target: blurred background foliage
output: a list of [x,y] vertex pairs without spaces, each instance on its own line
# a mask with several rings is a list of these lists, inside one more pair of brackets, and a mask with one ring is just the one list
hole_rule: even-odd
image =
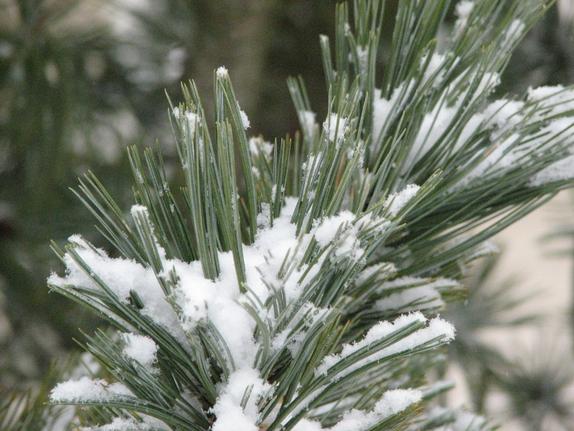
[[[58,265],[48,246],[51,239],[61,243],[70,232],[80,232],[98,245],[91,217],[69,190],[77,176],[90,169],[102,178],[120,202],[128,193],[125,147],[131,143],[159,145],[169,165],[174,153],[166,111],[165,92],[178,99],[180,80],[195,79],[202,95],[211,95],[214,69],[223,64],[230,70],[242,107],[250,115],[252,134],[273,137],[292,133],[298,126],[285,81],[288,76],[304,75],[312,106],[322,118],[326,96],[317,34],[332,34],[333,0],[0,0],[0,353],[0,395],[6,387],[26,386],[44,374],[52,360],[73,349],[78,326],[89,331],[93,322],[69,302],[48,293],[44,279]],[[488,260],[469,283],[469,299],[450,313],[461,333],[451,353],[463,364],[494,364],[473,368],[473,374],[467,374],[468,385],[477,389],[494,381],[501,390],[514,391],[512,375],[496,372],[508,362],[493,347],[476,341],[475,333],[485,326],[523,324],[533,316],[512,319],[501,316],[521,300],[520,295],[509,295],[506,283],[493,289],[482,289],[495,262]],[[503,79],[502,91],[523,92],[530,86],[574,82],[573,0],[559,0],[520,46]],[[475,392],[474,407],[484,411],[484,388]],[[387,1],[388,15],[392,16],[398,0]],[[384,68],[386,47],[383,43],[381,61]],[[206,97],[206,112],[210,112],[210,98]]]

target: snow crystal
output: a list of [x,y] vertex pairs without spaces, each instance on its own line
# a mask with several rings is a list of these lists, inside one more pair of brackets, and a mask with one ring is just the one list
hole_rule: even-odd
[[195,133],[196,127],[199,122],[199,115],[193,112],[188,110],[182,112],[178,107],[174,107],[172,112],[175,118],[180,121],[185,118],[186,121],[184,131],[185,133],[189,133],[192,137]]
[[[205,279],[199,262],[186,263],[175,261],[170,262],[180,279],[176,294],[186,320],[182,324],[189,332],[201,319],[209,319],[217,329],[226,343],[232,355],[235,366],[241,368],[253,366],[257,348],[253,335],[257,323],[241,304],[244,299],[237,284],[233,255],[229,252],[219,253],[221,272],[216,280]],[[262,303],[270,295],[269,284],[282,283],[288,300],[292,300],[298,297],[302,285],[298,281],[302,273],[297,271],[287,280],[278,280],[277,275],[285,257],[289,253],[294,256],[293,250],[298,249],[298,253],[304,253],[305,249],[299,250],[297,246],[299,242],[296,233],[296,226],[289,222],[297,201],[292,198],[288,198],[280,216],[273,220],[273,226],[259,230],[254,243],[243,247],[247,283],[250,291],[249,295],[255,295]],[[263,212],[258,219],[267,225],[268,221],[262,219],[267,216]]]
[[[447,70],[443,67],[447,59],[447,55],[434,52],[429,60],[426,54],[421,58],[421,66],[427,65],[424,71],[424,83],[432,79],[434,81],[432,86],[437,87],[444,80]],[[454,63],[456,64],[459,60],[457,58]]]
[[77,380],[70,380],[59,383],[50,393],[50,400],[53,402],[80,402],[99,401],[132,395],[128,388],[119,383],[109,384],[103,380],[95,380],[87,377],[83,377]]
[[474,92],[474,96],[475,98],[492,92],[500,83],[500,75],[494,72],[490,72],[484,74],[479,82],[479,84]]
[[[397,353],[410,351],[435,339],[440,339],[444,342],[450,342],[454,337],[455,331],[453,326],[449,323],[437,317],[429,321],[427,326],[416,331],[383,349],[378,351],[367,357],[344,369],[339,375],[339,377],[347,374],[367,364]],[[428,321],[421,312],[416,312],[399,316],[394,322],[382,321],[372,327],[367,333],[363,339],[354,343],[344,345],[341,353],[327,356],[317,370],[316,374],[326,374],[331,367],[353,353],[361,349],[379,341],[396,331],[406,327],[416,322],[425,323]]]
[[246,113],[242,110],[240,110],[240,117],[242,124],[243,128],[247,130],[250,126],[250,121]]
[[[74,259],[70,253],[66,253],[63,259],[66,266],[66,277],[61,277],[53,273],[48,280],[49,284],[57,286],[71,285],[85,289],[99,291],[100,287],[91,277],[98,277],[106,287],[112,291],[122,303],[129,304],[131,291],[136,292],[144,307],[139,311],[168,330],[175,336],[183,337],[175,313],[167,301],[163,292],[152,269],[147,268],[133,260],[121,258],[111,258],[103,250],[95,248],[76,235],[69,238],[70,242],[75,245],[74,251],[85,264],[91,269],[87,274]],[[134,210],[136,214],[140,209],[136,206]]]
[[516,19],[511,22],[509,27],[505,30],[502,43],[503,47],[508,48],[519,39],[523,34],[526,27],[524,23],[520,19]]
[[358,65],[359,73],[363,75],[365,75],[366,74],[368,70],[368,66],[369,52],[368,48],[366,47],[357,46],[356,52],[357,52]]
[[382,98],[381,94],[381,90],[375,88],[375,92],[373,100],[373,134],[372,134],[374,143],[377,144],[381,134],[388,122],[391,121],[393,114],[401,111],[406,96],[414,85],[416,81],[412,80],[407,83],[401,83],[398,87],[394,89],[389,99]]
[[333,246],[333,257],[348,257],[357,261],[361,259],[365,251],[361,248],[358,237],[361,231],[368,229],[373,228],[380,232],[384,231],[388,225],[388,221],[382,218],[373,218],[371,213],[358,218],[351,211],[342,211],[337,215],[326,218],[320,221],[315,221],[313,234],[315,239],[321,247]]
[[132,333],[128,333],[123,336],[125,344],[123,351],[123,354],[145,367],[152,367],[155,362],[158,348],[154,340],[149,337]]
[[153,431],[167,431],[171,429],[158,419],[146,415],[138,414],[143,421],[137,421],[132,418],[115,417],[109,424],[95,427],[81,428],[84,431],[144,431],[148,430]]
[[549,116],[553,116],[564,115],[564,114],[574,110],[574,90],[570,88],[566,88],[560,85],[556,86],[543,86],[535,88],[529,88],[528,91],[527,100],[538,104],[543,110],[547,111]]
[[447,106],[446,101],[446,91],[443,96],[436,104],[433,109],[424,116],[417,134],[405,160],[402,171],[403,174],[407,172],[434,146],[450,127],[455,115],[458,110],[458,106]]
[[269,142],[265,141],[262,137],[251,137],[249,140],[249,145],[250,153],[255,156],[263,155],[268,158],[273,154],[273,145]]
[[222,66],[221,66],[216,70],[216,74],[218,78],[223,78],[228,77],[228,70],[226,67]]
[[[228,431],[232,429],[239,431],[256,431],[259,429],[256,425],[258,414],[257,402],[272,386],[261,379],[257,370],[248,368],[238,370],[232,373],[214,405],[213,410],[217,418],[212,428],[213,431]],[[240,406],[246,392],[249,392],[249,397],[244,408]]]
[[455,14],[457,18],[455,25],[455,30],[457,33],[462,31],[466,26],[470,15],[474,7],[474,0],[462,0],[455,6]]
[[311,111],[300,111],[299,114],[300,120],[304,134],[309,137],[313,136],[316,124],[316,113]]
[[454,191],[462,189],[474,181],[483,177],[494,169],[500,173],[514,165],[518,155],[514,148],[521,137],[517,134],[512,134],[501,142],[495,144],[485,150],[482,154],[483,159],[474,166],[452,189]]
[[420,391],[411,389],[397,389],[384,392],[382,399],[376,403],[374,410],[375,412],[384,418],[393,415],[397,414],[407,409],[409,406],[418,402],[422,399],[422,394]]
[[500,99],[491,103],[485,110],[483,114],[489,125],[493,125],[499,129],[508,129],[518,124],[522,120],[522,116],[520,114],[524,108],[524,102],[505,99]]
[[320,424],[320,423],[314,421],[306,420],[308,419],[303,419],[299,421],[298,421],[292,429],[294,430],[292,431],[323,431],[323,429]]
[[316,228],[314,232],[315,238],[322,247],[325,247],[333,243],[338,233],[340,233],[344,228],[355,220],[355,215],[349,211],[341,211],[338,215],[326,218],[319,222],[316,222]]
[[[258,220],[259,229],[253,243],[243,247],[247,293],[242,293],[238,284],[232,252],[218,252],[220,271],[216,279],[205,278],[200,261],[185,262],[175,259],[162,258],[163,274],[176,273],[178,282],[173,291],[173,298],[178,304],[180,313],[176,315],[167,299],[152,269],[131,260],[110,257],[102,250],[97,249],[77,237],[74,250],[90,269],[87,275],[69,252],[63,257],[67,268],[66,277],[51,276],[49,282],[54,285],[97,290],[102,289],[92,278],[100,279],[121,302],[129,305],[133,291],[137,293],[143,305],[140,312],[164,327],[186,346],[185,332],[192,332],[200,321],[209,320],[224,341],[230,353],[229,370],[249,369],[255,364],[258,347],[255,338],[256,322],[242,303],[263,304],[276,289],[282,289],[288,302],[296,301],[308,285],[319,273],[325,259],[340,256],[360,259],[364,253],[359,244],[359,234],[364,231],[376,233],[382,220],[373,220],[370,215],[358,217],[349,211],[320,221],[309,234],[297,235],[296,226],[290,222],[298,200],[286,197],[281,213],[270,223],[270,208],[264,206]],[[145,338],[132,338],[126,345],[126,355],[143,363],[153,363],[156,350],[152,343],[146,343]],[[311,267],[292,264],[302,260],[309,248],[317,244],[332,248]],[[285,333],[284,338],[273,339],[274,348],[282,348],[278,343],[285,342],[287,348],[296,348],[298,334]],[[321,315],[321,311],[308,309],[304,303],[301,308],[314,317]],[[136,206],[131,210],[137,215],[147,215],[146,208]],[[280,273],[280,268],[289,267],[289,271]]]
[[361,285],[367,282],[375,280],[381,280],[392,276],[396,274],[397,270],[396,266],[392,263],[388,262],[384,262],[376,264],[367,267],[362,270],[355,281],[356,284]]
[[344,136],[347,131],[347,118],[341,117],[335,113],[331,113],[328,117],[323,124],[323,129],[329,141],[338,144],[344,139]]
[[420,310],[442,307],[444,303],[439,292],[430,285],[426,284],[405,289],[390,295],[377,301],[376,302],[374,307],[378,310],[384,311],[391,310],[409,311]]
[[468,18],[468,17],[471,13],[474,7],[474,1],[472,0],[463,0],[458,3],[457,3],[455,11],[457,18]]
[[541,186],[549,183],[566,180],[570,180],[574,179],[574,155],[571,155],[563,159],[553,163],[543,169],[532,177],[529,182],[529,186],[536,187]]
[[101,369],[101,365],[91,353],[87,352],[83,352],[80,357],[80,365],[72,372],[72,376],[79,377],[86,374],[86,371],[90,375],[94,375],[98,373]]
[[382,420],[405,410],[411,405],[420,401],[422,397],[421,391],[410,389],[397,389],[386,391],[382,398],[375,404],[374,409],[370,412],[365,412],[355,409],[345,414],[339,422],[328,431],[366,431]]
[[395,216],[413,199],[420,189],[419,185],[413,184],[408,184],[404,189],[399,192],[392,194],[386,198],[384,206],[388,211],[391,216]]

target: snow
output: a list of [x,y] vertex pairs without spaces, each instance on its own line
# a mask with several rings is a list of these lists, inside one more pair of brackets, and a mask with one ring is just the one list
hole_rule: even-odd
[[246,113],[242,110],[240,110],[240,117],[242,124],[243,127],[246,131],[250,126],[250,121]]
[[524,102],[506,99],[498,99],[490,104],[483,113],[483,116],[489,125],[494,126],[498,129],[502,129],[505,130],[517,125],[523,118],[521,114],[524,108]]
[[185,110],[182,112],[179,107],[174,107],[172,111],[175,118],[179,121],[185,120],[185,126],[183,130],[191,136],[195,135],[196,128],[200,118],[199,115],[189,110]]
[[532,177],[529,182],[529,186],[535,187],[542,186],[553,182],[567,180],[574,180],[574,155],[571,155],[563,159],[553,163],[543,169]]
[[216,71],[216,76],[219,78],[225,78],[229,76],[228,70],[226,67],[222,66],[220,66]]
[[431,111],[425,114],[421,123],[417,134],[405,160],[402,171],[403,174],[407,172],[432,148],[439,142],[439,140],[445,133],[449,129],[455,115],[459,109],[456,105],[448,106],[446,100],[447,93],[445,93],[436,104]]
[[377,280],[377,281],[385,279],[395,275],[397,272],[397,268],[393,263],[387,262],[384,262],[376,264],[367,267],[362,270],[355,281],[356,284],[361,285],[367,282]]
[[356,261],[360,260],[363,256],[365,252],[360,244],[359,235],[363,230],[374,229],[382,233],[388,225],[388,221],[383,218],[374,218],[369,214],[359,217],[349,211],[343,211],[336,215],[325,218],[319,221],[315,221],[313,234],[315,239],[321,247],[332,247],[333,257],[337,258],[344,257],[350,258]]
[[407,327],[417,322],[422,323],[427,323],[427,326],[418,330],[390,345],[357,362],[341,371],[337,377],[341,377],[365,365],[397,353],[410,351],[424,344],[436,339],[440,339],[442,343],[454,340],[455,331],[454,327],[449,323],[437,317],[429,321],[422,313],[418,312],[408,314],[404,314],[400,316],[392,322],[386,321],[382,321],[372,327],[367,333],[363,339],[354,343],[344,345],[342,349],[341,353],[327,356],[317,370],[315,374],[326,374],[330,368],[342,360],[359,350],[383,339],[394,332]]
[[323,124],[323,129],[329,141],[339,145],[344,138],[344,136],[348,129],[347,124],[348,122],[346,118],[340,116],[335,113],[331,113],[328,117]]
[[391,120],[393,113],[400,112],[407,93],[408,94],[416,81],[412,80],[407,83],[401,83],[398,87],[394,89],[389,99],[382,98],[381,94],[381,90],[375,88],[375,92],[373,100],[373,134],[372,134],[374,143],[377,144],[381,134],[384,129],[386,124]]
[[[500,84],[501,79],[499,74],[495,72],[488,72],[483,75],[479,82],[479,84],[474,92],[474,98],[490,93]],[[477,75],[480,75],[480,72],[477,72]]]
[[455,8],[455,13],[458,19],[468,19],[474,7],[474,1],[472,0],[463,0],[458,3],[457,4]]
[[145,415],[139,414],[142,421],[137,421],[132,418],[116,417],[109,423],[105,425],[80,429],[83,431],[156,431],[167,431],[171,429],[162,422],[157,419]]
[[503,38],[502,46],[506,49],[511,49],[511,45],[518,41],[522,36],[526,28],[525,23],[518,19],[514,19],[511,23],[509,27],[505,30]]
[[298,421],[292,429],[294,430],[292,431],[322,431],[324,430],[318,422],[312,421],[305,419],[301,419],[303,420]]
[[480,155],[483,158],[451,189],[454,190],[459,190],[464,188],[469,184],[476,180],[482,179],[487,174],[495,170],[499,175],[505,170],[515,165],[517,159],[519,155],[516,148],[521,136],[517,134],[512,134],[501,142],[496,142],[488,148]]
[[127,396],[132,396],[132,393],[123,385],[119,383],[109,384],[103,380],[97,380],[86,377],[81,377],[80,379],[74,380],[70,380],[59,383],[50,393],[50,398],[51,402],[89,402],[111,400]]
[[329,429],[329,431],[366,431],[384,419],[401,412],[422,399],[422,394],[419,390],[405,389],[388,390],[384,393],[382,398],[376,403],[373,410],[369,412],[365,412],[355,409],[345,414],[337,424]]
[[410,406],[419,402],[422,398],[422,392],[412,389],[396,389],[386,391],[381,398],[375,405],[372,411],[367,412],[355,409],[345,413],[341,419],[333,426],[329,428],[322,428],[320,423],[304,419],[300,421],[294,426],[293,431],[365,431],[376,425],[376,424],[389,417],[402,412]]
[[147,368],[151,368],[157,360],[157,355],[158,347],[154,341],[154,340],[149,337],[127,332],[123,337],[125,345],[123,349],[123,354]]
[[466,27],[469,17],[472,12],[474,8],[474,0],[463,0],[456,4],[455,10],[455,14],[457,18],[455,25],[455,32],[458,33],[462,31]]
[[[186,319],[182,324],[185,330],[190,331],[201,319],[209,319],[217,329],[228,346],[236,368],[247,368],[253,366],[257,349],[253,335],[256,323],[241,304],[250,295],[256,296],[258,301],[264,302],[270,295],[270,285],[274,288],[283,287],[287,301],[294,301],[298,298],[308,282],[316,276],[321,266],[321,260],[309,271],[306,265],[289,272],[283,279],[278,277],[279,271],[287,256],[295,261],[302,259],[313,237],[321,247],[331,247],[333,256],[360,259],[364,252],[360,247],[357,237],[362,229],[369,228],[358,222],[356,216],[348,211],[318,222],[310,233],[299,238],[296,234],[296,227],[290,221],[296,201],[289,197],[279,217],[273,220],[273,226],[268,225],[269,212],[264,208],[258,224],[269,227],[259,230],[253,244],[243,247],[247,284],[251,292],[242,296],[237,285],[233,257],[230,252],[218,254],[221,270],[217,280],[209,280],[204,277],[199,262],[184,263],[171,260],[167,266],[172,266],[181,280],[177,290],[178,302]],[[276,339],[274,344],[278,348]]]
[[299,114],[300,121],[302,126],[303,132],[306,136],[310,138],[313,136],[316,125],[316,113],[311,111],[300,111]]
[[[239,431],[258,431],[258,427],[256,424],[258,417],[257,401],[271,388],[271,385],[261,379],[257,370],[249,368],[244,368],[236,371],[230,375],[227,383],[221,391],[216,403],[212,409],[217,418],[212,427],[213,431],[228,431],[232,429]],[[246,392],[250,393],[244,408],[240,406]]]
[[[132,291],[137,293],[143,305],[140,311],[173,335],[185,346],[189,347],[185,332],[189,335],[200,321],[208,319],[221,336],[229,351],[229,380],[220,389],[218,400],[214,410],[218,419],[213,431],[232,429],[256,431],[257,398],[267,390],[268,386],[253,368],[259,347],[254,337],[256,322],[242,304],[263,304],[276,289],[283,289],[288,305],[298,300],[304,290],[319,273],[323,262],[330,256],[360,259],[364,253],[359,243],[360,235],[365,231],[377,233],[386,221],[367,214],[359,216],[347,211],[318,221],[308,234],[297,235],[295,225],[290,222],[297,203],[296,198],[287,198],[279,216],[271,222],[269,208],[262,208],[259,230],[252,244],[243,246],[248,293],[241,293],[237,280],[232,252],[217,253],[221,273],[214,280],[205,278],[200,261],[185,262],[165,257],[164,251],[156,244],[163,268],[159,278],[173,271],[177,274],[178,283],[173,289],[173,298],[178,304],[181,313],[176,315],[166,297],[153,270],[129,259],[109,257],[104,251],[94,247],[78,236],[70,238],[74,251],[89,268],[85,272],[75,260],[71,252],[65,253],[66,276],[52,275],[49,280],[51,285],[70,286],[97,291],[103,289],[95,280],[101,280],[105,287],[123,303],[128,305]],[[273,349],[285,348],[293,352],[298,348],[308,324],[324,317],[326,310],[315,307],[310,302],[297,305],[299,313],[282,333],[274,334]],[[152,366],[156,361],[157,347],[152,340],[142,335],[126,334],[125,339],[124,355],[146,366]],[[58,400],[67,397],[108,396],[113,386],[97,381],[83,380],[78,383],[69,383],[56,389],[54,395]],[[320,247],[327,250],[312,267],[298,264],[308,252],[309,247]],[[145,206],[133,206],[131,213],[136,220],[149,217]],[[239,403],[247,386],[253,386],[252,394],[244,410]],[[273,324],[273,311],[263,308],[258,311]],[[289,271],[279,274],[283,265],[289,266]]]
[[266,141],[261,137],[251,137],[249,140],[249,145],[250,153],[254,156],[264,155],[266,158],[270,158],[273,153],[273,146],[270,142]]
[[396,216],[416,195],[420,189],[419,185],[413,184],[409,184],[402,190],[400,192],[394,193],[388,196],[385,201],[384,206],[387,210],[391,216]]
[[567,88],[560,85],[555,86],[543,86],[535,88],[529,88],[527,94],[527,100],[530,102],[535,103],[545,112],[550,116],[557,116],[566,114],[574,110],[574,90],[571,88]]
[[471,116],[471,117],[463,127],[455,145],[452,151],[457,152],[466,145],[474,135],[486,129],[491,129],[491,141],[498,141],[503,134],[509,130],[519,125],[524,117],[522,113],[525,106],[524,102],[506,99],[498,99],[489,104],[483,112],[479,112]]
[[357,46],[356,53],[357,51],[358,67],[359,73],[363,75],[366,75],[368,70],[368,66],[369,52],[368,47],[365,47]]
[[374,308],[381,311],[394,310],[399,310],[403,312],[408,311],[423,310],[442,307],[444,303],[439,292],[430,285],[426,284],[405,289],[395,293],[376,301]]
[[[423,56],[421,60],[421,64],[423,67],[426,63],[426,68],[424,71],[424,82],[431,80],[433,80],[433,87],[438,87],[444,79],[446,75],[447,71],[444,67],[445,63],[447,59],[447,55],[434,52],[429,61],[427,55]],[[458,58],[454,63],[456,64],[458,62]]]
[[91,269],[87,274],[75,260],[70,253],[66,253],[63,260],[66,266],[66,277],[61,277],[53,273],[48,280],[49,285],[63,286],[71,285],[90,290],[97,291],[102,290],[93,278],[97,276],[107,288],[111,290],[123,304],[129,304],[130,292],[136,292],[143,303],[143,307],[140,312],[176,336],[181,334],[176,315],[167,301],[152,269],[145,267],[133,260],[129,259],[109,257],[104,250],[98,249],[90,245],[80,237],[76,235],[69,238],[70,243],[75,245],[74,251],[85,264]]
[[383,418],[385,418],[399,413],[405,410],[410,406],[418,402],[422,399],[422,394],[420,391],[411,389],[396,389],[394,390],[386,391],[383,395],[382,399],[375,405],[374,411]]
[[335,239],[338,233],[340,233],[345,227],[353,222],[355,218],[355,215],[349,211],[343,211],[337,215],[323,219],[321,222],[316,222],[315,238],[319,244],[323,247],[330,245]]

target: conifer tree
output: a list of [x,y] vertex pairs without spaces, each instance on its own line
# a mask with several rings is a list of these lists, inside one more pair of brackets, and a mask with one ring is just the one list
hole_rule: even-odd
[[81,405],[80,422],[94,430],[341,431],[413,429],[490,430],[487,420],[439,405],[438,396],[453,386],[434,377],[446,359],[445,346],[455,338],[455,328],[440,317],[441,310],[464,295],[461,279],[470,262],[493,251],[485,241],[572,184],[574,165],[572,132],[574,89],[562,87],[531,88],[521,99],[493,97],[513,49],[549,5],[541,0],[463,0],[456,5],[457,21],[448,39],[437,37],[451,1],[406,0],[399,2],[387,65],[381,74],[377,67],[384,8],[381,0],[357,0],[337,5],[335,41],[320,37],[328,95],[326,118],[318,118],[309,102],[302,77],[287,82],[300,123],[300,132],[271,142],[248,135],[250,123],[237,98],[228,72],[222,65],[214,74],[214,123],[209,122],[194,81],[182,86],[183,102],[170,102],[169,113],[185,185],[177,190],[170,185],[160,155],[152,150],[129,149],[133,180],[134,204],[127,215],[94,174],[81,178],[76,194],[97,219],[102,235],[111,243],[109,252],[96,247],[75,234],[64,247],[53,244],[67,271],[49,276],[50,288],[105,318],[113,328],[87,335],[83,346],[103,367],[97,375],[71,379],[55,386],[50,395],[53,404]]

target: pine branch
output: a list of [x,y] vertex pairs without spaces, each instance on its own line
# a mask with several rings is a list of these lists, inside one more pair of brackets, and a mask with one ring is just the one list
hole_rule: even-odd
[[88,337],[85,348],[109,370],[110,379],[61,382],[52,392],[52,402],[90,406],[117,413],[114,429],[185,429],[223,431],[433,429],[450,423],[454,429],[489,429],[485,420],[460,413],[432,411],[433,400],[450,386],[433,380],[430,372],[444,362],[443,348],[454,338],[454,327],[435,315],[460,295],[463,267],[490,251],[483,242],[572,184],[572,166],[564,163],[572,157],[572,89],[546,88],[531,90],[524,101],[489,99],[515,45],[547,6],[544,2],[479,0],[470,11],[457,7],[458,20],[447,44],[437,47],[436,37],[450,2],[411,0],[399,2],[390,61],[382,80],[375,77],[385,3],[377,0],[356,0],[352,20],[347,4],[338,5],[334,50],[325,36],[320,39],[329,95],[326,120],[319,125],[310,107],[303,81],[291,79],[288,84],[301,124],[301,134],[271,143],[245,134],[250,122],[235,97],[227,70],[222,67],[215,72],[215,124],[208,124],[194,82],[183,88],[184,102],[169,109],[185,186],[178,194],[166,185],[161,159],[146,151],[146,170],[136,149],[130,150],[136,204],[127,216],[91,174],[81,181],[79,195],[101,224],[100,229],[120,255],[115,258],[74,235],[65,249],[54,248],[67,268],[65,276],[51,275],[49,287],[95,311],[124,334],[115,338],[100,332]]

